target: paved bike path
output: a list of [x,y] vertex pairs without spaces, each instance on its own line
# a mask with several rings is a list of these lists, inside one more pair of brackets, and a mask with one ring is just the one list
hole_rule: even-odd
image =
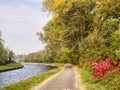
[[43,85],[41,86],[37,89],[35,90],[80,90],[76,88],[76,82],[77,84],[75,72],[74,71],[70,65],[67,65],[64,70],[57,75],[53,78],[47,82]]

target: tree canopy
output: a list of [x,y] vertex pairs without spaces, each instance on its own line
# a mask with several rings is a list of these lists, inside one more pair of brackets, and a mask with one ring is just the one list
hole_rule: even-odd
[[69,62],[73,64],[79,64],[82,58],[87,58],[92,57],[98,61],[107,57],[111,56],[115,58],[114,51],[119,49],[118,48],[120,47],[119,38],[119,32],[120,26],[119,28],[120,22],[120,0],[68,0],[44,0],[43,4],[44,10],[49,12],[53,14],[53,18],[43,27],[44,33],[38,33],[39,37],[40,35],[40,40],[44,41],[47,45],[46,44],[46,49],[49,54],[48,53],[49,59],[51,59],[56,62]]
[[2,39],[2,33],[0,31],[0,65],[6,64],[7,63],[12,62],[12,57],[13,59],[14,55],[13,51],[8,48],[5,48],[4,45],[4,41]]

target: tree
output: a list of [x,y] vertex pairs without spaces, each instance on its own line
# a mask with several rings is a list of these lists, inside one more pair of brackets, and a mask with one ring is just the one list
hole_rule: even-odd
[[[53,18],[46,24],[47,25],[43,27],[44,33],[40,33],[38,34],[40,39],[46,43],[46,49],[48,53],[49,59],[51,59],[54,61],[59,62],[61,61],[70,62],[74,64],[80,62],[79,58],[83,57],[85,58],[90,57],[91,53],[93,54],[93,58],[94,56],[98,61],[107,57],[113,54],[112,52],[114,48],[111,48],[111,42],[113,42],[112,35],[118,28],[119,22],[120,13],[120,9],[119,4],[120,6],[119,0],[71,0],[44,0],[43,4],[44,8],[44,9],[53,14]],[[88,55],[82,53],[88,52]],[[103,52],[107,52],[106,54]],[[101,58],[97,58],[97,56],[99,57]]]
[[5,64],[12,61],[12,59],[14,56],[14,54],[12,50],[8,49],[7,50],[4,46],[4,43],[1,37],[2,35],[0,31],[0,62],[1,66],[3,64]]
[[[61,58],[69,62],[75,63],[75,61],[76,63],[78,58],[79,60],[79,52],[81,41],[83,41],[84,38],[88,36],[89,32],[93,31],[92,30],[92,24],[91,24],[93,21],[93,16],[91,12],[95,6],[95,2],[92,0],[79,1],[75,0],[70,0],[69,2],[66,0],[55,0],[57,1],[51,0],[45,0],[44,3],[44,8],[50,12],[51,12],[55,15],[54,16],[51,21],[49,21],[47,25],[43,28],[44,32],[43,34],[40,33],[39,35],[41,40],[47,43],[47,51],[52,54],[48,54],[51,55],[50,57],[56,60],[56,59]],[[71,61],[70,59],[71,57]],[[68,57],[70,58],[67,58]]]
[[6,49],[4,47],[2,37],[1,39],[2,33],[0,31],[0,64],[5,64],[7,59],[6,53],[7,53]]
[[7,50],[8,54],[8,62],[13,62],[14,55],[15,55],[12,50],[9,49]]

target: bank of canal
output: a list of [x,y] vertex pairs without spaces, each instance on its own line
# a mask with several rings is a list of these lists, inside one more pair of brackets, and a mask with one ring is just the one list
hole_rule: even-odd
[[23,67],[23,65],[19,63],[11,62],[13,63],[9,63],[4,65],[0,65],[0,72],[2,72],[12,70],[18,69]]
[[37,64],[25,64],[23,68],[9,71],[1,72],[0,73],[0,88],[10,84],[13,84],[22,80],[24,80],[28,78],[36,75],[44,72],[55,68],[55,67],[43,65]]

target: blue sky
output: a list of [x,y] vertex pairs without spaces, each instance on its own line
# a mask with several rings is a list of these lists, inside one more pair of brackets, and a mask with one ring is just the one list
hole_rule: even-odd
[[37,37],[36,33],[42,31],[42,27],[50,20],[52,16],[49,15],[49,13],[45,12],[42,11],[42,1],[44,0],[0,0],[0,31],[2,31],[2,38],[3,38],[5,42],[5,46],[10,48],[11,49],[17,54],[26,54],[32,52],[38,51],[44,49],[44,45],[38,39],[38,35]]

